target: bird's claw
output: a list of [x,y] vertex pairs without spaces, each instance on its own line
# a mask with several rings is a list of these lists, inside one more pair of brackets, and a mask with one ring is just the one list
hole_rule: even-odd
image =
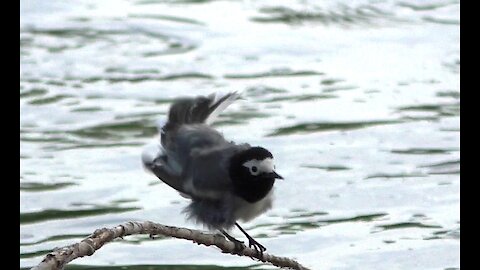
[[259,253],[262,258],[263,256],[263,252],[266,251],[266,248],[262,245],[259,243],[254,239],[250,237],[249,238],[249,248],[253,247],[257,253]]
[[242,241],[235,241],[233,242],[235,246],[233,252],[235,254],[240,254],[240,252],[242,252],[245,248],[244,242]]
[[225,237],[230,241],[234,243],[234,248],[232,252],[230,253],[235,254],[241,255],[241,253],[245,248],[246,247],[243,241],[241,241],[231,236],[224,232],[223,232]]
[[229,240],[234,243],[234,248],[232,252],[230,253],[235,254],[241,255],[241,253],[245,248],[246,247],[243,241],[240,241],[234,238]]

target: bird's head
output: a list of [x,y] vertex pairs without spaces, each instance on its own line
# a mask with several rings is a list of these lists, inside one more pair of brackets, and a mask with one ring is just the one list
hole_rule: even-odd
[[283,177],[276,173],[273,156],[267,149],[260,147],[252,147],[248,149],[240,152],[233,156],[230,163],[230,176],[234,181],[249,182],[273,181],[276,179],[283,179]]

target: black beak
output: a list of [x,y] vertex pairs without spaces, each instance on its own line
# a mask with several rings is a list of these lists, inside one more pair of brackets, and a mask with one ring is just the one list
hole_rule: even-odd
[[282,179],[283,180],[284,179],[281,175],[277,174],[274,170],[271,174],[270,172],[271,177],[278,179]]

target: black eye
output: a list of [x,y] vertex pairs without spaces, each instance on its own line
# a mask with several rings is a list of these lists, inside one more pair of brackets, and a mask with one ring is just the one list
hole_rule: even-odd
[[253,172],[257,172],[258,168],[256,166],[252,166],[251,171]]

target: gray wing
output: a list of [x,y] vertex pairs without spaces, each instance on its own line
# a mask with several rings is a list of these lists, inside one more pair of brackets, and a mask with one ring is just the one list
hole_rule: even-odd
[[225,192],[232,192],[232,184],[229,173],[229,160],[231,156],[238,152],[250,147],[248,144],[236,145],[232,143],[228,143],[214,148],[196,148],[191,154],[191,158],[186,171],[184,186],[184,190],[195,197],[215,199],[224,196]]
[[210,127],[204,124],[194,124],[180,127],[171,137],[168,144],[164,146],[167,156],[173,159],[180,168],[185,169],[191,161],[193,154],[198,152],[207,153],[206,151],[210,149],[215,149],[229,146],[230,143],[226,141],[222,134]]
[[[167,123],[160,128],[162,146],[156,154],[152,155],[142,155],[142,160],[145,167],[163,181],[173,188],[182,193],[190,195],[197,190],[193,186],[192,176],[196,175],[192,173],[192,170],[196,172],[201,166],[208,166],[208,163],[204,164],[199,160],[195,158],[202,155],[204,159],[217,164],[216,158],[223,158],[223,156],[216,156],[209,150],[223,148],[233,144],[227,142],[220,133],[215,130],[208,125],[216,116],[230,104],[240,96],[235,93],[229,93],[222,96],[212,95],[205,97],[202,96],[194,98],[182,99],[177,100],[170,108]],[[213,179],[221,179],[222,172],[215,172],[218,170],[224,169],[221,167],[210,170],[216,173]],[[201,176],[201,179],[207,179],[206,176]]]
[[185,196],[188,197],[192,197],[184,191],[183,187],[183,183],[181,177],[181,172],[178,171],[178,166],[175,166],[173,160],[168,161],[168,157],[164,154],[164,150],[160,146],[159,144],[150,144],[145,147],[142,153],[142,162],[145,168],[171,187],[175,189]]
[[199,126],[186,126],[179,129],[177,135],[170,145],[169,149],[158,148],[156,154],[147,155],[145,150],[142,160],[145,166],[153,173],[164,182],[181,193],[189,197],[206,198],[212,199],[222,197],[224,193],[231,191],[232,185],[229,174],[229,161],[231,156],[240,151],[247,149],[251,146],[247,144],[236,145],[232,142],[227,142],[220,133],[204,125]]

